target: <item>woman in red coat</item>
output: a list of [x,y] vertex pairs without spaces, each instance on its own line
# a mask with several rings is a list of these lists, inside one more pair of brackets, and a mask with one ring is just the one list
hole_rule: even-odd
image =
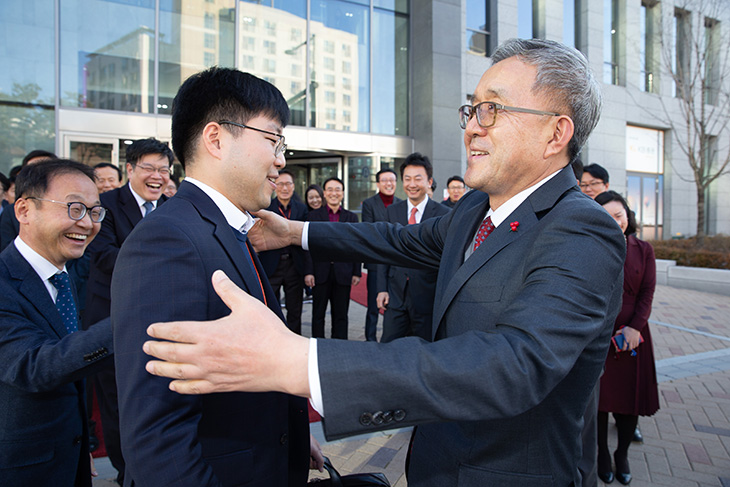
[[656,266],[654,252],[649,244],[634,237],[636,226],[634,217],[623,197],[614,191],[606,191],[594,199],[612,215],[626,235],[627,243],[627,253],[625,262],[622,307],[614,326],[614,341],[620,344],[622,339],[624,343],[620,350],[612,341],[601,380],[598,413],[598,475],[606,483],[612,482],[611,460],[607,443],[608,413],[614,413],[618,432],[618,445],[614,455],[617,479],[626,486],[631,480],[631,476],[627,456],[639,416],[652,416],[659,408],[658,392],[652,341],[648,321],[651,311],[656,281]]

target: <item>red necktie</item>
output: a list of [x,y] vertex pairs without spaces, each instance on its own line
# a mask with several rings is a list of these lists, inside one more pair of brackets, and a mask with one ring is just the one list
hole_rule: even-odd
[[480,226],[476,236],[473,248],[473,251],[476,251],[483,242],[495,228],[493,224],[490,216],[484,219],[484,220]]
[[413,207],[411,211],[410,216],[408,222],[409,225],[416,224],[416,219],[417,207]]

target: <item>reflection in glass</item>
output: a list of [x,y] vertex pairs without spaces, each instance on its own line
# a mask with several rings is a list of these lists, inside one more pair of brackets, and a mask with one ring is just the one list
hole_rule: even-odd
[[88,142],[70,141],[70,158],[88,165],[93,166],[101,162],[112,163],[113,144]]
[[347,208],[351,210],[359,212],[361,208],[362,201],[375,193],[375,177],[376,171],[374,165],[374,158],[369,156],[351,157],[348,160],[348,178]]
[[242,34],[239,41],[239,65],[241,70],[254,74],[275,84],[280,90],[287,101],[291,111],[290,125],[306,126],[305,108],[307,92],[306,67],[307,32],[306,17],[306,0],[297,0],[275,1],[276,8],[270,6],[270,2],[253,2],[241,0],[239,4],[239,29]]
[[[373,34],[376,41],[373,46],[373,76],[372,93],[377,94],[377,102],[372,105],[373,115],[372,133],[395,135],[408,135],[408,120],[409,108],[408,104],[409,70],[408,41],[409,37],[408,18],[404,16],[390,12],[375,9],[373,20]],[[348,104],[350,106],[349,95],[344,95]]]
[[[325,128],[329,127],[339,130],[366,132],[370,130],[370,114],[369,91],[370,81],[369,24],[369,8],[348,2],[336,0],[323,0],[311,5],[311,20],[310,24],[311,40],[309,48],[311,85],[310,92],[311,126]],[[324,82],[334,81],[334,90],[337,94],[334,106],[325,101]],[[350,122],[345,121],[342,104],[343,95],[350,95],[352,104],[348,111]],[[325,43],[334,43],[334,55],[325,51]],[[328,118],[333,109],[335,113],[334,119]],[[326,59],[333,59],[334,63],[329,63]]]
[[160,4],[159,76],[158,113],[171,113],[172,101],[182,82],[191,75],[212,66],[234,67],[235,0],[185,0],[179,1],[163,0]]
[[3,174],[8,175],[10,168],[20,164],[27,153],[33,150],[38,149],[55,152],[55,121],[54,110],[35,106],[9,105],[4,102],[0,101],[0,170]]
[[114,1],[92,0],[65,0],[60,2],[61,42],[61,103],[65,106],[104,109],[148,113],[153,113],[154,84],[155,0]]

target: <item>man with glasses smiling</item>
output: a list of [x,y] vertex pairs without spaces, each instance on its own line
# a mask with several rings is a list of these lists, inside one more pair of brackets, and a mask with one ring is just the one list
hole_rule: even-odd
[[80,258],[89,242],[96,236],[106,212],[100,204],[92,168],[74,161],[53,160],[26,166],[18,175],[15,210],[20,226],[19,235],[0,255],[0,412],[0,477],[2,485],[15,486],[38,485],[92,486],[90,462],[83,379],[108,361],[112,353],[112,336],[109,319],[88,331],[79,331],[77,299],[67,271],[66,262]]
[[[230,312],[212,290],[211,275],[217,269],[223,269],[252,296],[283,320],[281,308],[262,266],[246,235],[254,223],[251,213],[270,206],[277,181],[291,181],[279,172],[285,166],[283,130],[289,120],[289,107],[277,87],[250,74],[227,68],[212,68],[187,78],[174,98],[171,131],[174,150],[187,175],[174,197],[140,223],[121,249],[112,281],[112,321],[116,348],[121,352],[117,370],[123,450],[127,467],[125,481],[138,487],[168,485],[197,487],[231,485],[254,487],[292,487],[306,484],[310,454],[306,400],[277,393],[249,394],[220,394],[196,398],[182,397],[169,390],[167,381],[148,375],[143,367],[148,357],[141,352],[146,327],[155,320],[218,319]],[[316,441],[311,443],[317,466],[323,465]]]
[[[84,329],[88,329],[98,322],[110,316],[110,285],[118,254],[123,243],[138,223],[168,198],[162,194],[168,181],[174,157],[172,151],[165,143],[153,138],[135,140],[126,150],[126,164],[128,183],[119,188],[103,193],[100,197],[102,204],[107,210],[107,215],[103,222],[98,236],[86,251],[90,260],[86,304],[83,316]],[[118,472],[117,481],[122,484],[125,464],[120,445],[119,420],[114,365],[111,361],[106,368],[94,376],[93,382],[98,398],[105,445],[111,463]]]

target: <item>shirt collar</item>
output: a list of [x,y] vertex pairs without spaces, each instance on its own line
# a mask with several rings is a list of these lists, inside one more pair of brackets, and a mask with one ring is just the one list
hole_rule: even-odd
[[14,241],[15,246],[21,255],[31,266],[41,279],[44,282],[54,275],[60,272],[66,272],[65,264],[61,271],[53,264],[46,259],[33,249],[18,236]]
[[254,222],[253,218],[246,212],[241,210],[237,207],[226,197],[218,191],[196,179],[186,176],[185,180],[196,186],[208,196],[220,210],[229,225],[237,229],[243,233],[245,233],[253,226]]
[[[147,201],[138,194],[136,193],[132,187],[131,183],[128,183],[129,188],[141,211],[142,211],[142,215],[145,216],[145,211],[143,210],[142,209]],[[157,200],[151,201],[152,205],[153,203],[153,208],[156,209],[157,204]]]
[[496,210],[489,208],[484,218],[491,216],[492,224],[496,228],[533,193],[540,187],[561,171],[559,170],[551,174],[532,186],[522,191],[509,199]]
[[407,204],[408,210],[407,214],[409,217],[413,207],[416,207],[418,211],[417,210],[416,218],[419,223],[421,218],[422,217],[429,199],[427,195],[418,205],[413,205],[409,199],[407,199]]

